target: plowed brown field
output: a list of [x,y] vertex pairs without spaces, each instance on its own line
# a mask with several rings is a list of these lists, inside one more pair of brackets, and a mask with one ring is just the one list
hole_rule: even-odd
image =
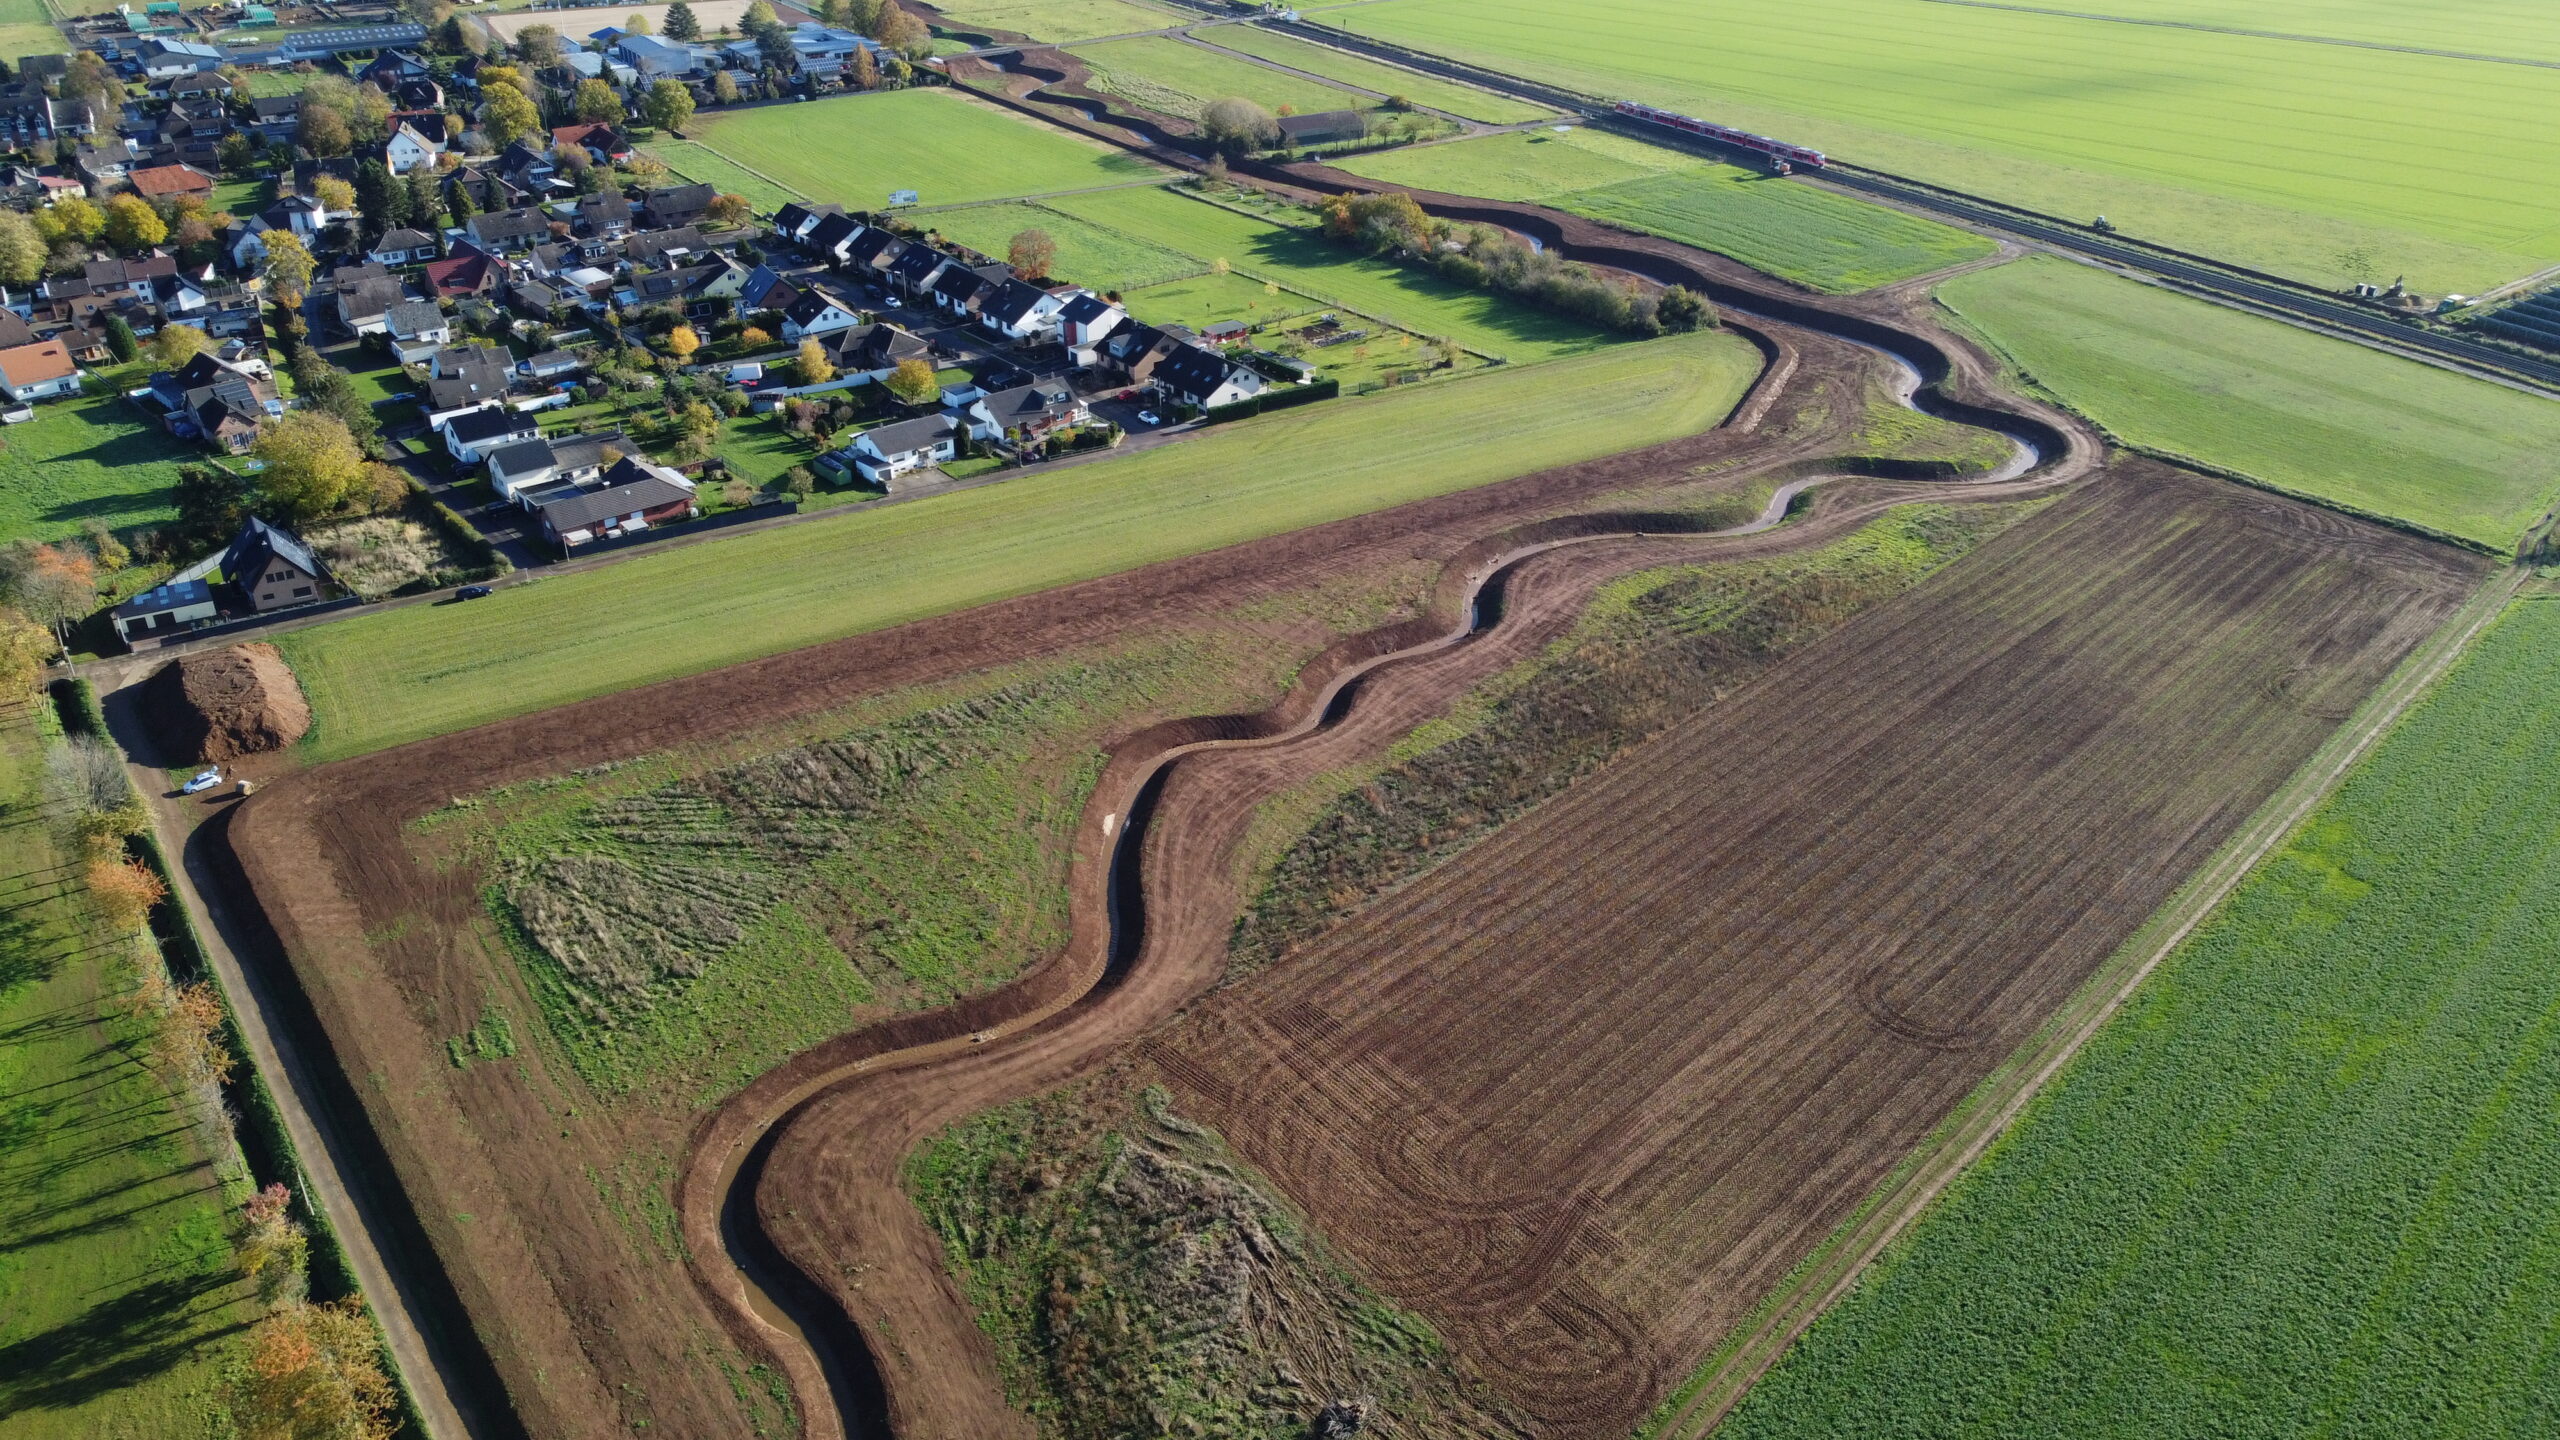
[[1219,994],[1147,1047],[1188,1111],[1208,1118],[1393,1295],[1428,1314],[1551,1436],[1620,1436],[2088,974],[2462,599],[2481,563],[2373,526],[2140,462],[2060,502],[1913,594],[1851,625],[1743,696],[1702,714],[1346,925],[1309,953]]

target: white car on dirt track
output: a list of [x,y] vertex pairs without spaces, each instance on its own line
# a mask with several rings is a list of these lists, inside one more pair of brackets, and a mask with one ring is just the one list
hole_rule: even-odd
[[193,795],[215,787],[222,782],[222,773],[219,766],[205,770],[194,776],[181,787],[181,794]]

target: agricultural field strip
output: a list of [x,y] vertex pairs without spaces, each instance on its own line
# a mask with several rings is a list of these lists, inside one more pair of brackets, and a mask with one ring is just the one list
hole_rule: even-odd
[[[2109,214],[2128,232],[2330,285],[2406,272],[2420,289],[2478,291],[2533,268],[2560,222],[2560,201],[2525,192],[2504,177],[2549,170],[2560,141],[2525,118],[2560,105],[2560,74],[2400,54],[2158,30],[2133,47],[2119,28],[2065,19],[1889,0],[1857,0],[1816,11],[1766,0],[1703,9],[1666,0],[1556,10],[1521,0],[1393,0],[1329,16],[1356,31],[1604,94],[1627,94],[1816,145],[1848,159],[2063,215]],[[2373,165],[2387,155],[2407,160],[2380,180]],[[1986,85],[2008,103],[1982,104]]]
[[1421,105],[1485,124],[1512,124],[1535,120],[1555,113],[1552,108],[1534,105],[1419,72],[1404,70],[1368,57],[1324,46],[1300,36],[1283,34],[1255,24],[1203,26],[1192,32],[1193,38],[1261,59],[1302,69],[1389,95],[1402,94]]
[[[2092,9],[2009,3],[1998,0],[1925,0],[1929,3],[1956,5],[2112,23],[2182,29],[2248,38],[2349,46],[2472,61],[2560,68],[2560,58],[2534,58],[2520,54],[2487,53],[2412,42],[2418,38],[2459,38],[2468,43],[2472,32],[2451,23],[2431,5],[2427,24],[2398,41],[2345,32],[2368,28],[2354,23],[2338,26],[2336,14],[2314,11],[2298,16],[2302,24],[2330,24],[2338,33],[2315,33],[2305,30],[2282,30],[2229,23],[2234,17],[2228,11],[2192,13],[2192,7],[2173,1],[2162,14],[2114,13]],[[2532,48],[2528,36],[2518,35],[2523,48]]]
[[796,194],[864,209],[877,208],[893,190],[916,189],[924,203],[969,203],[1166,177],[1164,168],[1094,140],[1046,125],[947,86],[834,98],[808,104],[714,113],[695,122],[698,141],[744,169]]
[[[1858,1377],[1925,1430],[1958,1425],[1944,1405],[2012,1408],[2040,1383],[2048,1414],[2099,1406],[2143,1433],[2195,1433],[2160,1422],[2201,1400],[2224,1424],[2343,1408],[2407,1420],[2404,1434],[2440,1428],[2450,1402],[2489,1434],[2540,1408],[2533,1355],[2516,1356],[2518,1318],[2530,1353],[2549,1332],[2549,1290],[2511,1267],[2547,1274],[2550,1259],[2498,1243],[2549,1189],[2548,1175],[2489,1174],[2495,1127],[2548,1092],[2552,998],[2480,966],[2533,947],[2514,927],[2554,882],[2548,828],[2513,815],[2545,745],[2523,737],[2550,682],[2554,611],[2546,591],[2509,605],[2481,604],[2421,697],[2321,802],[2295,815],[2277,864],[2259,863],[2169,953],[2169,964],[1995,1150],[1885,1261],[1880,1274],[1805,1339],[1819,1357],[1800,1375],[1792,1357],[1736,1418],[1736,1433],[1805,1435],[1821,1420],[1855,1425],[1839,1379],[1837,1346],[1871,1341],[1881,1308],[1908,1301],[1909,1284],[1945,1284],[1950,1253],[1969,1256],[1968,1285],[2008,1289],[1982,1298],[1968,1338],[2006,1340],[2052,1316],[2084,1335],[2085,1376],[2057,1393],[2049,1335],[1999,1368],[2034,1377],[1918,1402],[1930,1419],[1912,1417],[1914,1390],[1886,1373]],[[2130,1243],[2071,1241],[2092,1231],[2088,1211],[2021,1194],[2055,1195],[2053,1164],[2093,1172],[2091,1094],[2122,1118],[2095,1121],[2109,1154],[2139,1155],[2162,1138],[2188,1161],[2157,1172],[2165,1187],[2092,1174],[2111,1191],[2102,1227]],[[2214,1354],[2213,1398],[2197,1396],[2198,1373],[2180,1366],[2144,1389],[2092,1396],[2088,1381],[2126,1373],[2126,1344]],[[2035,1300],[2018,1305],[2019,1268],[1984,1252],[1986,1211],[2016,1230],[2022,1204],[2072,1256],[2027,1258]],[[2256,1225],[2234,1212],[2266,1205],[2330,1210],[2337,1223]],[[1909,1358],[1964,1365],[1908,1326],[1878,1372]],[[2248,1095],[2248,1116],[2189,1114],[2171,1096]],[[2350,1362],[2384,1346],[2399,1367],[2387,1381]],[[2357,1243],[2397,1251],[2386,1268],[2350,1259]],[[2401,1142],[2425,1144],[2427,1158],[2391,1174]],[[2310,1272],[2387,1272],[2380,1287]],[[2131,1322],[2113,1334],[2090,1326],[2102,1307]],[[2420,1271],[2456,1293],[2421,1296]],[[2483,596],[2494,603],[2519,589],[2519,575]],[[2267,1306],[2270,1289],[2316,1303]],[[2228,1175],[2240,1194],[2216,1189],[2208,1173]],[[2387,1172],[2352,1194],[2375,1164]]]
[[[2096,498],[2070,499],[1829,644],[1816,686],[1882,697],[1874,743],[1936,757],[1908,768],[1816,738],[1823,795],[1784,786],[1785,764],[1723,750],[1704,737],[1770,733],[1771,687],[1659,742],[1389,899],[1306,958],[1229,989],[1159,1046],[1186,1102],[1291,1194],[1395,1296],[1457,1331],[1495,1383],[1567,1435],[1623,1433],[1624,1364],[1657,1375],[1723,1332],[1713,1311],[1776,1281],[1797,1258],[1767,1238],[1778,1223],[1812,1248],[1859,1198],[1835,1187],[1858,1171],[1882,1178],[1900,1147],[1875,1139],[1917,1121],[1924,1134],[1980,1080],[1970,1046],[2020,1041],[2117,945],[2208,851],[2234,787],[2269,794],[2335,727],[2245,679],[2328,633],[2356,637],[2300,704],[2356,700],[2435,625],[2424,607],[2400,607],[2369,629],[2382,574],[2453,606],[2467,561],[2410,538],[2136,461]],[[1748,905],[1684,922],[1660,911],[1697,890],[1697,864],[1666,867],[1574,848],[1582,868],[1646,877],[1625,912],[1554,911],[1537,847],[1595,819],[1684,856],[1700,827],[1717,834],[1719,894],[1801,897],[1809,865],[1893,914],[1911,947],[1901,966],[1870,945],[1835,954],[1819,1000],[1762,952],[1789,929]],[[1623,1009],[1553,1018],[1516,991],[1556,981],[1512,953],[1526,947],[1552,966],[1608,962],[1617,981],[1563,984],[1602,1010],[1613,993],[1725,994],[1693,967],[1708,954],[1750,957],[1760,1001],[1730,997],[1721,1009],[1734,1026],[1789,1015],[1765,1039],[1801,1056],[1838,1038],[1885,1068],[1776,1076],[1719,1040],[1715,1104],[1654,1072],[1706,1063],[1696,1044],[1631,1032]],[[1825,817],[1877,787],[1875,814],[1919,810],[1964,827],[1962,844],[1911,849],[1835,833],[1804,860],[1761,815]],[[1979,942],[2010,953],[2016,972],[1945,934],[1947,870],[2006,875],[2027,907],[2060,905],[2064,945],[2033,915],[1978,915]],[[1859,1093],[1826,1141],[1733,1149],[1736,1134],[1765,1134],[1763,1101],[1800,1121],[1815,1084]],[[1933,653],[1894,627],[1940,613],[1990,625],[2014,664],[1978,666]],[[1322,1139],[1370,1102],[1390,1103],[1417,1143],[1390,1156]],[[2063,780],[1986,805],[1964,774],[2017,776],[2054,747],[2069,758]],[[2227,771],[2207,779],[2187,758],[2164,770],[2172,735],[2208,734]],[[2115,863],[2077,851],[2052,828],[2100,824],[2130,853]],[[1668,811],[1729,781],[1760,795],[1684,823]],[[2022,572],[2094,557],[2116,557],[2054,596]],[[1516,1264],[1531,1252],[1587,1257],[1522,1294]],[[1499,1215],[1462,1225],[1429,1196],[1504,1196]],[[1443,1005],[1432,1024],[1414,1011],[1459,993],[1468,1017],[1499,1016],[1526,1033],[1496,1038]],[[1657,1131],[1676,1112],[1684,1140],[1648,1140],[1617,1162],[1582,1148]],[[1633,796],[1673,756],[1712,759],[1705,773]],[[1532,914],[1580,926],[1578,943],[1546,946],[1520,928]],[[1889,852],[1930,873],[1907,892],[1868,873]],[[1952,728],[1913,724],[1942,664]],[[1796,942],[1827,950],[1857,922],[1832,915]],[[1647,957],[1662,946],[1687,957],[1687,979],[1657,973]],[[2162,604],[2205,627],[2193,641],[2168,638]],[[2231,620],[2239,607],[2291,616],[2284,632]],[[1624,1104],[1606,1104],[1581,1070],[1606,1070]],[[1668,1006],[1685,1035],[1732,1031]],[[2074,866],[2109,876],[2095,912]],[[1700,924],[1737,930],[1730,952],[1691,932]],[[2068,736],[2034,717],[2039,708],[2083,718]],[[1874,1024],[1921,1043],[1888,1056]],[[2037,542],[2068,525],[2065,562]],[[1928,1038],[1947,1026],[1964,1044],[1951,1052]],[[1571,1113],[1565,1134],[1523,1129]],[[1516,1082],[1539,1072],[1535,1101]]]
[[1799,1337],[1859,1282],[1866,1269],[1931,1208],[2174,951],[2332,794],[2355,766],[2461,658],[2532,574],[2521,566],[2493,572],[2467,603],[2401,665],[2350,721],[2305,763],[2038,1032],[2003,1062],[1734,1333],[1644,1428],[1641,1440],[1703,1440]]

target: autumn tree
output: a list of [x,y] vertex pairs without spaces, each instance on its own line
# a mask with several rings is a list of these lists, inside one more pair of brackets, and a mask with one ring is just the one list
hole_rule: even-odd
[[62,657],[68,658],[67,634],[72,624],[89,614],[96,606],[97,571],[94,559],[83,550],[69,546],[19,544],[0,557],[0,586],[18,610],[53,633]]
[[1678,333],[1713,327],[1717,324],[1716,314],[1710,302],[1696,292],[1676,285],[1666,288],[1660,297],[1656,311],[1656,319],[1665,331]]
[[929,29],[922,20],[898,4],[883,4],[871,35],[887,48],[910,58],[920,58],[931,53],[932,41]]
[[291,1190],[278,1181],[253,1195],[244,1208],[243,1226],[236,1253],[242,1273],[256,1281],[261,1298],[271,1305],[302,1300],[309,1240],[305,1231],[290,1215]]
[[152,357],[162,369],[175,370],[197,355],[211,352],[218,347],[204,330],[192,325],[173,323],[164,325],[154,336],[150,345]]
[[776,13],[768,0],[752,0],[740,22],[740,31],[751,34],[760,29],[778,23]]
[[821,342],[815,336],[802,339],[798,348],[796,362],[800,385],[814,385],[825,383],[835,377],[835,370]]
[[515,45],[517,55],[528,66],[537,70],[562,64],[564,46],[560,32],[553,26],[536,24],[527,27],[516,36]]
[[[165,897],[165,886],[146,866],[115,856],[95,856],[87,862],[84,876],[94,909],[115,934],[128,934],[140,929],[153,906]],[[174,1072],[175,1061],[185,1057],[183,1036],[171,1039],[165,1055],[158,1035],[154,1038],[154,1058],[172,1062]],[[215,1011],[215,1024],[220,1023],[218,1006]]]
[[306,104],[300,113],[297,138],[302,146],[318,159],[347,155],[353,146],[352,130],[346,118],[337,111],[319,106]]
[[479,127],[493,144],[502,147],[540,128],[540,114],[533,101],[512,84],[484,84],[485,99],[479,113]]
[[1046,230],[1034,227],[1023,230],[1011,236],[1008,248],[1008,262],[1019,278],[1028,281],[1039,281],[1048,277],[1056,256],[1056,242]]
[[899,362],[882,383],[891,395],[910,406],[922,406],[940,398],[940,386],[932,366],[921,357],[911,357]]
[[30,286],[42,277],[50,248],[32,220],[25,213],[15,210],[0,210],[0,283],[12,287]]
[[643,114],[648,123],[659,130],[671,133],[679,131],[691,118],[695,110],[695,103],[690,91],[682,82],[672,79],[660,79],[653,84],[644,100]]
[[723,105],[736,103],[741,97],[739,86],[732,72],[723,70],[714,77],[713,86],[713,97],[715,102]]
[[351,214],[357,211],[357,198],[354,186],[349,181],[330,175],[320,175],[313,180],[312,194],[330,213]]
[[648,14],[636,11],[629,14],[621,27],[627,34],[649,35],[654,33]]
[[588,123],[617,123],[626,117],[624,103],[620,95],[609,82],[601,78],[590,78],[580,82],[575,95],[574,112],[580,121]]
[[256,441],[254,452],[266,465],[257,478],[258,488],[293,524],[306,524],[340,508],[366,477],[366,459],[346,425],[338,417],[313,411],[291,412],[267,426]]
[[136,195],[120,195],[110,199],[105,208],[105,236],[111,246],[127,253],[136,253],[160,244],[168,235],[168,225],[148,203]]
[[53,648],[51,639],[42,626],[35,623],[13,606],[0,606],[0,694],[22,696],[36,685]]
[[49,219],[61,235],[84,244],[94,241],[104,232],[105,217],[95,204],[80,196],[66,196],[37,214],[35,221],[41,228]]
[[668,352],[680,362],[688,361],[701,345],[699,334],[689,325],[679,324],[669,331],[665,341]]
[[1270,111],[1254,101],[1240,97],[1230,97],[1210,102],[1203,110],[1200,117],[1201,133],[1223,152],[1239,154],[1263,148],[1277,140],[1279,132],[1276,120]]
[[380,1334],[357,1296],[325,1304],[293,1303],[280,1308],[250,1331],[247,1362],[229,1395],[230,1415],[243,1440],[387,1440],[394,1433],[395,1393],[382,1367]]
[[302,241],[288,230],[270,230],[260,237],[266,252],[262,272],[271,290],[289,307],[298,307],[306,294],[316,267],[316,261]]
[[676,0],[669,7],[665,15],[664,36],[669,40],[684,43],[700,41],[703,32],[698,18],[684,0]]
[[859,90],[869,91],[879,88],[880,76],[878,64],[869,48],[865,47],[854,51],[849,70],[850,83]]

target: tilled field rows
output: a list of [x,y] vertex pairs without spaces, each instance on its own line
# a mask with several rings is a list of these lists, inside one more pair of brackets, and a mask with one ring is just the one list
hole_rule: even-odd
[[1222,994],[1148,1046],[1192,1113],[1207,1117],[1395,1297],[1424,1311],[1552,1436],[1620,1436],[2263,800],[2478,579],[2476,558],[2260,494],[2136,461],[2055,508],[1355,919],[1312,950]]

